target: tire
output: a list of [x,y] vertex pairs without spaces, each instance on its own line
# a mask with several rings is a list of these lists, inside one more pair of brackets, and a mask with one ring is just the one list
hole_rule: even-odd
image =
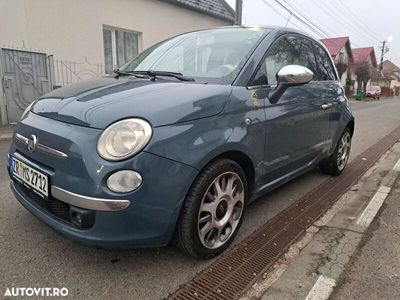
[[[240,165],[229,159],[221,159],[213,162],[203,169],[192,185],[187,195],[180,214],[175,231],[173,241],[176,246],[188,254],[196,258],[211,258],[223,252],[231,243],[234,239],[239,229],[243,219],[245,205],[248,195],[248,187],[246,177],[244,172]],[[216,186],[220,187],[219,191]]]
[[[331,175],[336,176],[342,173],[346,166],[349,158],[351,147],[351,141],[352,135],[350,129],[346,127],[341,136],[336,146],[335,150],[330,157],[326,160],[320,163],[320,170],[324,173]],[[343,150],[346,154],[344,156]]]

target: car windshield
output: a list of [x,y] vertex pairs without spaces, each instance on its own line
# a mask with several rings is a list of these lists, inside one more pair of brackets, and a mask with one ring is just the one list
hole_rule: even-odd
[[159,43],[149,48],[118,69],[122,72],[143,71],[152,71],[173,72],[180,73],[184,76],[193,78],[197,81],[204,81],[212,83],[227,84],[231,83],[238,73],[246,60],[257,45],[263,35],[268,29],[260,28],[223,28],[219,29],[201,31],[184,34]]
[[373,86],[368,86],[366,89],[367,92],[369,92],[377,90],[377,88]]

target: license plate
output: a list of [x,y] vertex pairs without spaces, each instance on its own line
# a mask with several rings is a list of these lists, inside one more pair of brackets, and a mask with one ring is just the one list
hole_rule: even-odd
[[13,177],[24,184],[28,187],[32,189],[42,197],[47,198],[48,196],[48,176],[45,174],[37,170],[25,163],[19,160],[14,157],[10,157],[10,166]]

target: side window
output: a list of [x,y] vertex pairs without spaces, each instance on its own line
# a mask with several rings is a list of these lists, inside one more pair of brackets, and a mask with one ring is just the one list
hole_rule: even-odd
[[317,67],[311,40],[299,37],[284,37],[275,42],[268,51],[265,59],[257,73],[252,83],[253,86],[262,85],[276,85],[276,73],[283,67],[287,65],[294,64],[304,66],[310,69],[314,74],[314,80],[317,80]]
[[322,81],[332,80],[336,80],[335,72],[331,62],[331,60],[329,56],[326,52],[320,45],[316,44],[316,52],[317,62],[319,67],[320,73],[319,80]]

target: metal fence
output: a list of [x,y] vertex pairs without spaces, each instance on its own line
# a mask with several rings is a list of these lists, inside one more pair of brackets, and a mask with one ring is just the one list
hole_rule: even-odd
[[78,82],[84,80],[94,78],[100,76],[104,74],[104,69],[102,64],[89,62],[88,58],[86,56],[83,62],[77,62],[71,61],[54,59],[54,80],[55,86],[63,86]]

